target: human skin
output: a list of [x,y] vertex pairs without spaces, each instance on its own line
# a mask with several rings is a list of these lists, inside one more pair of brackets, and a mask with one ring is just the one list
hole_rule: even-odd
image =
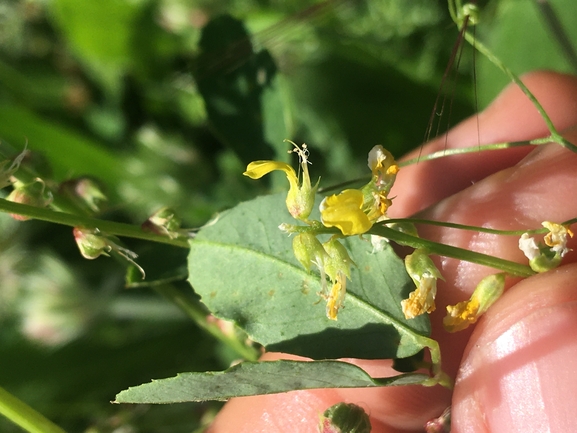
[[[577,324],[577,255],[569,252],[558,269],[522,280],[508,277],[506,292],[475,325],[461,332],[450,334],[441,327],[446,305],[467,299],[482,278],[496,270],[454,259],[433,257],[446,281],[438,283],[437,310],[431,314],[432,335],[441,345],[443,368],[456,382],[453,391],[437,386],[427,388],[416,386],[370,389],[326,389],[233,399],[227,403],[210,428],[209,433],[316,433],[320,413],[337,402],[357,403],[369,413],[374,433],[420,431],[427,420],[437,416],[450,404],[453,408],[452,432],[568,432],[574,430],[577,407],[577,340],[574,336]],[[420,163],[401,169],[391,195],[395,199],[388,216],[405,217],[416,214],[422,218],[509,230],[538,229],[545,220],[561,222],[577,216],[577,155],[555,144],[520,148],[447,157],[440,160]],[[481,143],[527,140],[548,135],[545,125],[536,110],[518,88],[510,85],[486,110],[454,128],[448,135],[432,142],[407,158],[444,149],[475,146]],[[523,77],[525,83],[539,99],[557,127],[572,143],[577,143],[577,78],[549,72],[535,72]],[[503,236],[422,225],[418,232],[425,238],[526,264],[527,260],[518,249],[518,236]],[[349,360],[376,377],[395,375],[389,360]],[[284,354],[266,353],[262,359],[298,358]],[[568,244],[577,249],[575,241]]]

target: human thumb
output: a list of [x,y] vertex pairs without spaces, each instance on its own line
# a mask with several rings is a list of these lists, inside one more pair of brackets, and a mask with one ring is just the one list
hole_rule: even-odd
[[569,264],[552,271],[529,278],[512,287],[487,313],[475,330],[465,351],[456,382],[453,403],[452,432],[508,432],[564,432],[575,431],[575,418],[577,411],[577,376],[576,372],[577,340],[577,264]]

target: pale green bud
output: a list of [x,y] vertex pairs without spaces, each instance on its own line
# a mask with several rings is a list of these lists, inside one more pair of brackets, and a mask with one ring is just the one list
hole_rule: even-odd
[[158,234],[165,235],[171,238],[176,238],[180,235],[181,219],[172,208],[164,207],[157,211],[142,224],[142,229],[146,231],[150,231]]
[[365,411],[360,407],[354,404],[339,403],[332,406],[325,411],[321,417],[319,425],[319,433],[370,433],[372,428],[369,417]]
[[335,238],[331,238],[330,240],[323,244],[323,246],[328,256],[325,261],[325,272],[333,282],[336,281],[338,273],[340,272],[350,279],[350,268],[354,263],[345,247]]
[[73,230],[74,238],[83,257],[90,260],[95,259],[101,255],[108,255],[111,249],[107,239],[103,236],[100,233],[97,229],[92,229],[76,227]]
[[87,210],[90,213],[100,212],[102,204],[107,201],[107,196],[102,192],[103,188],[96,180],[86,177],[67,180],[60,185],[59,192],[67,196],[80,207]]
[[316,264],[319,269],[324,268],[324,263],[327,257],[327,253],[318,239],[311,233],[300,233],[293,238],[293,247],[294,255],[307,271],[310,271],[312,264]]
[[[37,179],[32,182],[25,184],[19,183],[15,183],[13,191],[7,196],[6,200],[13,202],[42,208],[48,206],[52,201],[53,197],[51,192],[46,187],[45,183],[41,179]],[[17,214],[10,214],[14,219],[22,221],[30,219],[29,217]]]

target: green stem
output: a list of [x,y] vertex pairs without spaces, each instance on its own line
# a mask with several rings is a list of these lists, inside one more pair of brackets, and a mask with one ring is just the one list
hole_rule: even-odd
[[[526,233],[529,234],[538,234],[547,233],[548,229],[544,228],[527,230],[501,230],[475,226],[472,226],[454,223],[415,218],[394,218],[381,222],[387,225],[391,224],[402,223],[421,224],[439,226],[450,228],[493,234],[509,236],[520,236]],[[574,218],[561,223],[560,224],[565,226],[574,224],[577,220],[577,218]]]
[[8,201],[4,199],[0,199],[0,210],[7,213],[16,214],[43,221],[75,227],[82,227],[92,229],[98,229],[103,233],[119,236],[147,240],[181,247],[188,248],[188,238],[182,237],[172,239],[166,236],[144,231],[138,226],[122,223],[113,222],[84,216],[55,211],[51,210]]
[[462,260],[490,267],[504,271],[511,275],[522,277],[529,277],[536,273],[528,266],[480,253],[471,251],[456,247],[431,241],[397,231],[393,229],[380,225],[374,225],[368,233],[384,237],[399,244],[415,248],[425,248],[433,254]]
[[[524,277],[529,277],[536,274],[529,266],[484,254],[448,245],[435,242],[405,233],[396,230],[385,226],[376,224],[366,234],[381,236],[400,245],[407,246],[414,248],[425,248],[432,254],[449,257],[498,269],[507,273],[513,276]],[[332,228],[322,228],[307,226],[295,226],[295,232],[312,232],[316,234],[325,234],[342,235],[340,230]]]
[[236,338],[230,336],[225,333],[214,323],[207,321],[208,315],[206,311],[199,302],[195,302],[191,299],[183,294],[172,285],[167,284],[153,287],[157,292],[178,306],[202,329],[232,349],[244,359],[250,361],[257,361],[259,356],[258,352],[255,348],[248,346]]
[[424,336],[418,335],[417,338],[418,343],[428,348],[431,358],[432,369],[433,377],[423,382],[423,386],[433,386],[439,384],[450,389],[453,387],[453,382],[449,376],[444,372],[442,371],[441,364],[441,352],[440,347],[437,341],[433,339]]
[[[526,87],[519,77],[515,74],[497,57],[483,44],[476,39],[476,37],[466,30],[464,34],[466,40],[477,50],[509,77],[510,80],[518,86],[534,105],[545,122],[551,134],[551,140],[576,153],[577,153],[577,146],[564,139],[557,130],[552,121],[540,103],[530,90]],[[456,8],[455,0],[449,0],[449,9],[452,17],[461,31],[463,24],[458,16],[458,11]],[[460,0],[457,0],[457,5],[460,9],[461,5]]]
[[422,162],[446,157],[456,155],[481,152],[482,151],[500,150],[509,148],[544,144],[552,141],[551,137],[547,137],[528,141],[506,142],[498,143],[465,148],[457,148],[441,150],[427,155],[421,155],[415,158],[398,163],[400,167],[403,167]]
[[4,388],[0,387],[0,413],[6,417],[15,424],[27,431],[31,433],[65,433],[65,431],[53,423],[41,414],[8,392]]

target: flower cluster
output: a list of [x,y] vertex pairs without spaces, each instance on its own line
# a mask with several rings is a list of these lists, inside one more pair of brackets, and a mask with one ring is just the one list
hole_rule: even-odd
[[[256,161],[249,164],[244,174],[253,179],[258,179],[273,171],[279,170],[285,173],[290,185],[286,200],[287,209],[294,218],[307,224],[306,230],[283,223],[280,228],[290,234],[297,233],[293,241],[293,249],[295,256],[308,272],[313,264],[318,268],[321,274],[322,289],[320,295],[327,301],[326,314],[329,319],[336,321],[339,309],[343,306],[346,291],[346,284],[351,275],[351,267],[354,263],[343,245],[339,242],[339,238],[366,233],[375,223],[386,219],[386,211],[392,202],[388,195],[398,173],[399,167],[391,154],[380,145],[374,147],[369,154],[368,163],[372,173],[370,181],[361,189],[348,189],[338,194],[325,197],[320,206],[321,222],[308,220],[313,209],[318,183],[312,186],[308,169],[308,149],[304,143],[301,147],[290,141],[294,148],[289,152],[299,155],[300,172],[298,175],[292,167],[284,162],[272,161]],[[334,236],[328,241],[322,244],[317,238],[315,228],[335,227],[342,233]],[[327,276],[333,286],[327,289]]]
[[386,219],[386,211],[393,202],[387,197],[396,178],[399,168],[391,153],[378,144],[369,152],[368,165],[372,172],[371,180],[361,190],[347,189],[338,194],[326,197],[320,205],[321,219],[323,224],[327,227],[338,227],[345,236],[362,234],[368,231],[374,223]]

